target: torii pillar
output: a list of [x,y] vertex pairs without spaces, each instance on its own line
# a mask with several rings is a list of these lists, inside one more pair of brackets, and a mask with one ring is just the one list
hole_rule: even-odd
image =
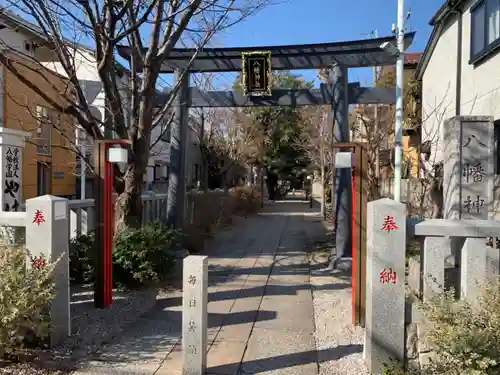
[[187,141],[189,122],[189,73],[183,74],[182,70],[176,70],[174,74],[176,84],[180,80],[180,86],[173,103],[174,109],[174,117],[171,125],[169,152],[169,160],[170,172],[168,178],[167,217],[167,223],[170,228],[179,229],[183,227],[184,220],[186,185],[186,163]]
[[[334,171],[332,185],[332,202],[334,218],[336,256],[330,262],[330,268],[335,268],[337,261],[341,258],[352,258],[352,198],[351,189],[352,177],[350,169],[342,168]],[[348,92],[348,68],[339,64],[334,64],[329,75],[329,81],[332,91],[332,110],[334,143],[350,143],[349,115]]]

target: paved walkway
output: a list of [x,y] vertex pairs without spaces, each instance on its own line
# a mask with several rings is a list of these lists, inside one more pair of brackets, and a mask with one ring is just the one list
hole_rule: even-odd
[[[209,259],[208,375],[272,374],[317,375],[319,370],[315,339],[314,307],[310,279],[311,271],[306,246],[325,233],[323,225],[306,203],[289,201],[269,204],[263,214],[242,221],[220,239],[219,244],[208,251]],[[144,316],[127,332],[115,342],[102,349],[98,356],[75,373],[79,375],[101,374],[138,375],[181,375],[181,292],[177,291],[158,303],[154,310]]]

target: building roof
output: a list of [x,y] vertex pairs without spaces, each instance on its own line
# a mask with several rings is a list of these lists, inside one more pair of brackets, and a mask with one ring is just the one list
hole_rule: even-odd
[[[38,40],[42,43],[46,43],[48,40],[47,36],[38,25],[32,23],[24,19],[20,16],[5,9],[0,8],[0,30],[2,25],[16,31],[20,31]],[[87,46],[68,39],[63,39],[63,42],[69,46],[78,50],[87,52],[93,55],[95,54],[95,50]],[[123,74],[128,73],[128,69],[116,61],[116,66],[119,72]]]
[[[29,35],[42,41],[47,41],[47,37],[40,27],[24,19],[20,16],[16,14],[5,9],[0,9],[0,23],[14,30],[19,30]],[[78,48],[83,49],[89,52],[93,53],[93,50],[90,48],[81,44],[76,43],[67,39],[64,39],[64,43],[65,42]]]
[[[243,52],[260,51],[271,51],[273,70],[309,69],[319,69],[328,67],[336,63],[349,67],[364,67],[394,65],[398,57],[392,50],[383,48],[384,44],[396,42],[394,36],[379,38],[330,43],[276,46],[260,46],[240,48],[236,47],[226,48],[205,48],[200,52],[190,68],[191,72],[232,72],[241,70],[241,56]],[[161,73],[172,73],[176,70],[185,68],[196,51],[195,49],[176,49],[169,54],[169,58],[162,63]],[[117,48],[122,57],[129,59],[132,52],[131,47],[123,45]],[[405,34],[405,49],[412,44],[415,32]]]
[[414,65],[418,64],[421,59],[423,52],[406,52],[404,56],[404,65],[406,66],[410,65]]
[[464,0],[446,0],[434,15],[429,22],[429,25],[433,27],[432,31],[415,73],[418,80],[422,79],[424,73],[430,58],[441,35],[443,27],[443,21],[445,20],[467,2]]

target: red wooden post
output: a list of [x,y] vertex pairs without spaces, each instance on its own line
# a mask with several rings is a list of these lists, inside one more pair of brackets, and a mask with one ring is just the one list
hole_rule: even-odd
[[113,164],[108,160],[109,149],[111,144],[106,142],[105,147],[105,156],[106,154],[104,181],[104,195],[103,199],[104,211],[104,234],[103,238],[104,266],[104,307],[109,307],[112,303],[112,288],[113,284],[112,271],[112,252],[113,230],[113,218],[114,214],[113,199]]
[[354,165],[352,168],[352,271],[351,269],[352,275],[352,323],[354,327],[356,324],[356,314],[357,306],[356,301],[357,285],[358,281],[356,276],[357,272],[357,245],[356,241],[357,233],[356,207],[356,170]]
[[96,265],[95,269],[94,304],[96,308],[107,308],[111,306],[112,302],[113,275],[112,272],[113,268],[112,253],[113,245],[114,201],[113,197],[114,187],[114,168],[113,164],[109,159],[109,151],[112,146],[117,145],[126,145],[130,143],[128,140],[107,140],[97,142],[95,155],[96,159],[96,185],[95,198],[96,220],[96,252],[95,257]]

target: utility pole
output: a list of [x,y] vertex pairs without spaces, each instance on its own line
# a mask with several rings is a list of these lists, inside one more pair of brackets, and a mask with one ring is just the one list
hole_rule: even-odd
[[398,0],[398,9],[397,13],[398,17],[397,22],[397,43],[398,55],[396,67],[396,98],[395,131],[395,158],[394,181],[394,201],[401,202],[401,189],[402,167],[402,143],[403,113],[403,106],[404,66],[404,43],[405,25],[404,4],[404,0]]
[[[376,141],[375,150],[375,177],[378,185],[380,178],[380,149],[382,140],[382,136],[385,137],[385,134],[380,134],[379,128],[378,109],[378,104],[374,104],[374,136]],[[373,73],[374,85],[375,87],[379,78],[378,74],[379,70],[377,66],[373,66]],[[378,30],[373,30],[373,36],[378,39]]]

